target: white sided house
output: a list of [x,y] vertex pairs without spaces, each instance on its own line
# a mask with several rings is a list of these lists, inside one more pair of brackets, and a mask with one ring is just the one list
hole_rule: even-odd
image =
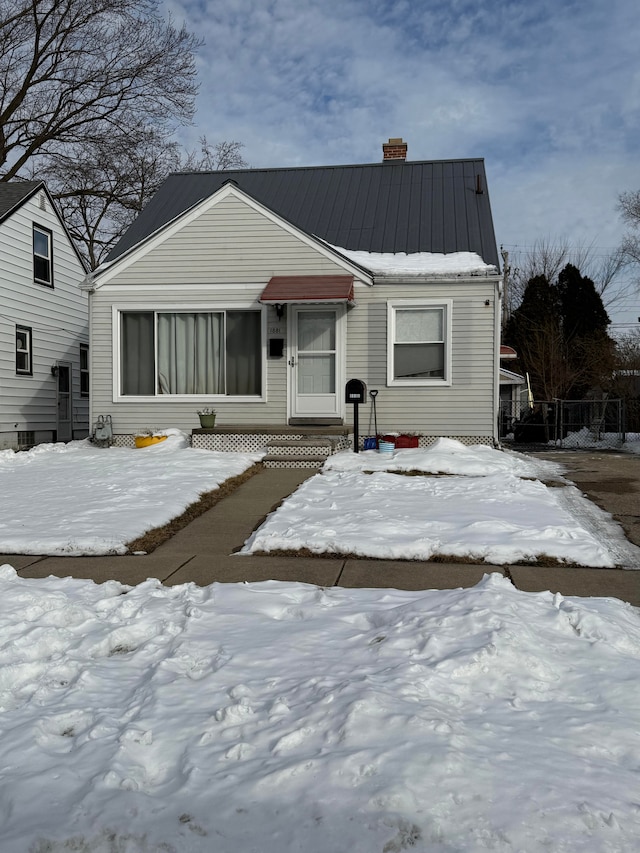
[[[371,390],[375,393],[378,432],[418,433],[423,446],[439,436],[455,437],[467,444],[497,442],[501,288],[496,244],[482,160],[406,162],[406,144],[391,139],[381,164],[172,174],[100,268],[87,277],[92,343],[92,422],[110,415],[116,442],[129,443],[140,429],[176,427],[193,433],[193,446],[252,450],[266,446],[277,456],[277,445],[299,441],[299,465],[304,465],[305,446],[321,436],[341,447],[352,441],[355,407],[346,397],[346,384],[354,378],[365,384],[364,403],[358,406],[360,440],[374,431]],[[214,429],[198,429],[198,409],[214,407],[218,416]]]
[[13,181],[0,184],[0,449],[22,449],[42,442],[65,441],[88,436],[89,428],[89,366],[88,299],[80,287],[86,271],[44,183],[40,181]]

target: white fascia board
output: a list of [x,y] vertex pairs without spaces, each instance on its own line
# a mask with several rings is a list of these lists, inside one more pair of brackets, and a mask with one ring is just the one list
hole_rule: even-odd
[[525,380],[524,376],[504,368],[500,366],[500,381],[505,384],[524,384]]
[[336,252],[328,248],[324,242],[304,232],[257,201],[234,184],[228,183],[211,195],[197,203],[125,253],[119,258],[98,268],[83,283],[86,288],[97,289],[108,282],[111,278],[154,250],[166,240],[172,237],[185,227],[213,207],[230,196],[235,196],[290,234],[331,260],[355,278],[357,282],[371,286],[373,282],[371,275]]
[[442,283],[446,282],[458,284],[474,284],[490,282],[496,285],[500,286],[502,282],[502,276],[492,272],[481,272],[474,274],[467,272],[457,274],[453,273],[431,274],[413,273],[391,274],[377,273],[373,275],[373,284],[409,284]]

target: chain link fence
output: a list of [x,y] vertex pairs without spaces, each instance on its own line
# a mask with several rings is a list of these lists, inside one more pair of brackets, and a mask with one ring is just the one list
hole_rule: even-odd
[[[588,449],[615,449],[622,445],[628,432],[640,431],[633,428],[635,421],[640,419],[640,401],[627,401],[620,399],[604,399],[600,400],[567,400],[535,401],[532,408],[526,403],[518,401],[501,401],[499,428],[501,440],[518,445],[553,447],[565,449],[577,448]],[[628,405],[635,402],[635,406]]]

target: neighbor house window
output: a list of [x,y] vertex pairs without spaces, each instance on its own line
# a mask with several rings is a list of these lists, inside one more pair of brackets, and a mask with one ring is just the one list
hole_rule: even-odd
[[451,301],[429,302],[410,300],[399,300],[388,304],[388,385],[412,385],[451,384],[450,347]]
[[37,283],[53,287],[52,241],[52,232],[40,226],[33,225],[33,252],[34,280]]
[[162,312],[128,311],[120,314],[121,394],[126,395],[225,395],[229,396],[260,395],[262,391],[262,333],[261,312],[250,310],[227,310],[211,312]]
[[31,328],[22,326],[16,326],[16,373],[23,375],[32,375],[32,332]]
[[89,347],[85,344],[80,344],[80,393],[81,397],[89,397]]

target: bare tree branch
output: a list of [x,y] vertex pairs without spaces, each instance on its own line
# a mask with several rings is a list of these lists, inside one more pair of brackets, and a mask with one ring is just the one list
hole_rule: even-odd
[[158,0],[0,0],[0,167],[5,181],[14,177],[34,158],[61,154],[72,157],[74,150],[107,139],[115,127],[148,125],[163,133],[192,119],[197,88],[194,52],[201,42],[184,27],[178,28],[159,17]]
[[241,155],[241,150],[244,146],[242,142],[232,141],[221,141],[211,145],[205,135],[199,139],[200,150],[189,151],[180,168],[185,171],[215,171],[247,168],[248,164]]
[[505,312],[509,317],[521,303],[528,281],[542,275],[549,281],[555,281],[561,271],[567,264],[571,264],[579,269],[594,282],[597,293],[601,296],[606,307],[611,308],[628,294],[628,287],[619,288],[618,283],[618,276],[628,263],[628,257],[622,247],[598,258],[592,244],[587,246],[571,247],[565,237],[556,240],[546,239],[539,239],[535,241],[531,250],[509,250],[510,272],[507,293],[507,303]]

